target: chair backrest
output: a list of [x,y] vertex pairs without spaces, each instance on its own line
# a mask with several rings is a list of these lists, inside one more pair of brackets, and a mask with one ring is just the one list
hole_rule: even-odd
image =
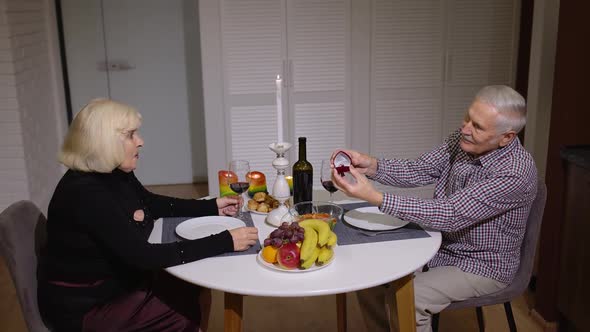
[[497,304],[507,302],[523,293],[527,287],[531,277],[533,268],[534,261],[545,205],[547,194],[547,189],[545,183],[539,179],[537,185],[537,193],[532,205],[528,218],[524,238],[521,247],[520,260],[520,264],[512,283],[505,288],[497,292],[479,297],[467,299],[467,300],[452,303],[447,309],[455,309],[478,306],[483,306]]
[[521,249],[520,266],[511,285],[512,285],[516,288],[524,290],[528,286],[532,273],[537,245],[540,232],[547,195],[547,191],[545,183],[541,180],[538,180],[537,189],[537,193],[532,205],[527,221],[527,226]]
[[40,316],[37,299],[37,258],[40,251],[46,242],[46,219],[42,212],[31,201],[20,201],[11,205],[0,214],[0,252],[3,256],[13,280],[20,303],[24,319],[30,331],[34,332],[41,331],[48,331]]

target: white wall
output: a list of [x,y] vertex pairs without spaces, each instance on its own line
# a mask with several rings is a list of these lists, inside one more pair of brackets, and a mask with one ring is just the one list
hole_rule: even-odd
[[58,54],[53,0],[0,0],[0,211],[19,199],[31,199],[45,212],[54,188],[62,173],[62,168],[55,159],[66,127],[62,82]]

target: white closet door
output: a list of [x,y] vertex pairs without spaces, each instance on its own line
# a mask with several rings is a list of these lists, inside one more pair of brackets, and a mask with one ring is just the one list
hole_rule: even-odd
[[224,74],[224,96],[226,120],[226,140],[230,146],[229,159],[244,159],[250,161],[251,169],[265,173],[269,190],[276,176],[276,172],[271,165],[275,155],[267,146],[277,140],[276,91],[275,79],[277,74],[282,74],[283,60],[283,46],[285,25],[284,20],[284,9],[282,1],[270,0],[224,0],[221,6],[222,67]]
[[[329,159],[334,149],[350,146],[350,70],[350,0],[294,0],[287,2],[288,41],[287,45],[288,55],[290,116],[294,134],[291,141],[297,144],[297,137],[307,137],[307,159],[312,163],[314,170],[314,187],[321,190],[320,173],[322,159]],[[295,147],[291,155],[292,163],[296,161],[299,148]]]
[[62,0],[61,4],[64,34],[65,49],[67,57],[67,63],[70,94],[73,115],[75,115],[91,100],[98,97],[109,97],[109,85],[106,71],[97,71],[97,62],[105,57],[105,45],[101,7],[101,1],[97,0],[90,1],[68,0]]
[[518,1],[514,0],[449,0],[448,50],[446,77],[446,108],[443,136],[447,135],[460,126],[463,117],[476,92],[485,85],[498,84],[513,85],[515,74],[516,58],[518,53],[517,46],[519,15]]
[[[372,128],[371,153],[377,157],[413,159],[440,143],[442,115],[442,90],[444,55],[443,46],[444,30],[443,12],[443,2],[434,0],[375,0],[373,7],[371,95],[372,94],[371,116]],[[380,190],[405,195],[431,197],[433,187],[402,189],[378,185]]]
[[[141,152],[139,165],[135,173],[141,182],[148,185],[193,183],[193,173],[191,135],[192,125],[189,120],[189,112],[187,78],[187,60],[185,50],[185,35],[183,14],[183,0],[176,0],[163,2],[158,0],[102,0],[104,12],[104,23],[107,60],[112,63],[122,62],[130,65],[131,69],[109,70],[108,80],[111,98],[131,105],[137,108],[144,118],[140,132],[145,142]],[[198,138],[193,144],[201,144]],[[201,135],[195,134],[195,139]]]
[[[96,0],[88,1],[68,0],[62,2],[66,43],[67,63],[73,109],[75,113],[93,98],[107,97],[135,106],[143,115],[142,135],[145,141],[136,175],[145,185],[192,183],[195,176],[201,176],[205,173],[204,164],[193,163],[192,153],[205,153],[204,149],[193,148],[191,141],[195,144],[201,144],[205,136],[196,122],[199,114],[189,117],[190,105],[187,90],[192,87],[187,82],[187,70],[196,64],[186,56],[185,37],[187,42],[192,33],[184,28],[189,24],[197,25],[191,16],[183,16],[183,7],[196,1],[173,0],[164,2],[159,0]],[[104,68],[106,60],[110,63],[108,71]],[[196,132],[191,136],[191,129]]]

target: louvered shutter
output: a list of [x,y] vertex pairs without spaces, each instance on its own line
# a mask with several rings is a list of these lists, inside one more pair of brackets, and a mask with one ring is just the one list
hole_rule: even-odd
[[[442,85],[444,52],[443,51],[443,2],[431,0],[376,0],[373,7],[372,88],[372,136],[371,153],[377,157],[414,159],[440,142],[442,113]],[[428,197],[432,195],[432,187],[402,189],[377,185],[380,190],[405,195]]]
[[[312,163],[314,170],[314,187],[321,190],[320,173],[322,159],[329,159],[334,149],[349,146],[350,125],[347,120],[350,110],[349,76],[350,32],[350,0],[298,0],[287,2],[288,41],[287,48],[291,77],[289,98],[293,132],[293,142],[297,144],[297,137],[303,136],[307,137],[307,159]],[[291,163],[296,162],[298,147],[294,146]]]
[[514,0],[451,0],[449,4],[449,22],[446,79],[446,87],[445,122],[443,132],[443,137],[459,127],[462,119],[476,92],[485,85],[498,84],[513,85],[514,81],[517,51],[518,3]]
[[[272,184],[275,177],[271,162],[275,157],[266,146],[276,140],[275,74],[285,74],[284,104],[285,138],[294,145],[290,155],[291,164],[297,159],[297,136],[308,136],[308,158],[314,166],[315,187],[319,187],[320,160],[328,158],[333,150],[338,147],[370,145],[369,152],[380,157],[415,158],[439,144],[448,133],[457,128],[475,92],[486,84],[513,84],[518,20],[516,0],[376,0],[369,1],[332,0],[201,0],[201,21],[207,32],[203,37],[203,53],[206,118],[212,119],[207,128],[209,165],[220,166],[220,159],[242,158],[252,161],[252,169],[263,171],[267,176],[267,183]],[[355,67],[369,72],[351,78],[351,45],[371,46],[368,52],[355,52]],[[427,197],[431,195],[431,188],[392,190],[397,193]],[[364,117],[368,120],[355,126],[350,120]],[[217,181],[213,172],[209,171],[209,181]],[[364,4],[367,12],[357,12]],[[226,149],[226,154],[218,153],[220,147]],[[357,89],[351,93],[353,79]],[[371,43],[358,42],[366,37]],[[223,89],[223,96],[215,95]]]
[[266,176],[270,191],[276,175],[276,171],[271,164],[276,155],[267,146],[277,140],[276,93],[275,77],[282,72],[282,48],[284,25],[283,2],[274,0],[224,0],[222,5],[221,22],[223,69],[224,73],[226,124],[225,128],[228,136],[230,159],[244,159],[250,161],[251,170],[262,171]]

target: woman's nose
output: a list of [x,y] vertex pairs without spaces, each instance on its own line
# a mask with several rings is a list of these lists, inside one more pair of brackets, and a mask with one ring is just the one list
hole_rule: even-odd
[[137,146],[143,146],[144,142],[143,138],[138,134],[136,134],[136,142]]

